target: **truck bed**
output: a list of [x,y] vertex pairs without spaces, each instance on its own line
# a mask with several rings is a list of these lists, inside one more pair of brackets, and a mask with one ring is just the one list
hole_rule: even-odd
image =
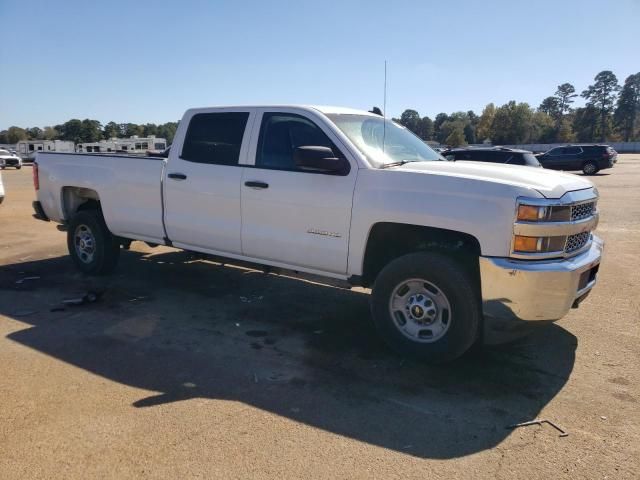
[[143,156],[42,152],[38,152],[35,160],[38,166],[40,186],[38,192],[38,197],[48,217],[54,221],[63,222],[68,220],[67,207],[72,203],[82,189],[86,189],[83,195],[94,191],[100,202],[104,217],[112,233],[119,236],[150,241],[162,241],[164,235],[161,181],[165,162],[164,158]]

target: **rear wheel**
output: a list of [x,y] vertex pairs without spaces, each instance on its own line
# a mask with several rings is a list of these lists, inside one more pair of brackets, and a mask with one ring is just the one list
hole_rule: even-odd
[[376,280],[372,295],[372,312],[374,321],[379,332],[388,345],[400,354],[435,363],[451,361],[460,356],[471,347],[477,338],[481,319],[481,310],[477,288],[471,274],[455,261],[445,255],[434,253],[412,253],[394,260],[383,269]]
[[120,246],[107,227],[100,211],[96,209],[82,210],[75,214],[69,223],[67,233],[67,243],[69,253],[77,267],[84,273],[97,275],[110,273],[115,267],[119,258]]
[[597,164],[594,162],[588,162],[583,165],[583,173],[586,175],[591,175],[595,174],[599,170]]
[[22,166],[20,165],[16,165],[16,169],[18,170],[21,169]]

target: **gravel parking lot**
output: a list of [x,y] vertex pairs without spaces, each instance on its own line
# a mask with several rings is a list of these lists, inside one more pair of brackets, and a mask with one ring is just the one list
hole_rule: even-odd
[[[446,366],[434,367],[403,360],[387,350],[370,326],[367,291],[344,290],[316,283],[216,263],[206,258],[164,247],[152,249],[137,242],[125,253],[114,276],[87,278],[76,271],[66,253],[66,237],[54,225],[31,219],[31,168],[2,171],[7,196],[0,208],[0,478],[480,478],[638,478],[640,457],[640,155],[621,155],[615,168],[592,177],[601,194],[599,234],[607,241],[598,284],[589,298],[565,318],[516,343],[486,349]],[[508,425],[537,418],[552,420],[570,433],[564,438],[548,424],[509,430]],[[63,307],[62,300],[81,297],[91,290],[99,293],[97,302]]]

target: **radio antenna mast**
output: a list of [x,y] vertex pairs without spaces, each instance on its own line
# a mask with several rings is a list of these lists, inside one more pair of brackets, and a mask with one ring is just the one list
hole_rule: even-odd
[[384,78],[383,111],[383,142],[382,149],[384,154],[385,149],[386,129],[386,110],[387,90],[387,61],[385,58],[384,65]]

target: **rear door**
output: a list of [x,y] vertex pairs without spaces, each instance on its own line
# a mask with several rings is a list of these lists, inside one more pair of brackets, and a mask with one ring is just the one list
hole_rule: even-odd
[[558,147],[548,151],[544,155],[539,158],[539,160],[545,168],[551,169],[560,170],[564,169],[565,162],[564,153],[565,147]]
[[[283,108],[279,109],[262,109],[256,119],[253,136],[258,138],[251,155],[253,166],[245,168],[242,183],[242,239],[244,255],[287,265],[345,275],[347,266],[348,243],[353,193],[358,169],[355,160],[346,156],[338,138],[321,116],[300,110]],[[304,171],[294,165],[293,152],[299,146],[323,146],[331,148],[335,156],[345,160],[346,171],[339,174],[332,174]]]
[[241,164],[247,155],[252,121],[255,115],[255,108],[229,108],[212,111],[193,111],[190,118],[188,114],[179,127],[186,130],[186,135],[177,134],[183,141],[173,145],[163,181],[165,212],[165,223],[168,236],[175,246],[188,249],[209,250],[222,253],[241,254],[241,223],[240,190],[243,168]]
[[563,149],[563,158],[561,162],[563,166],[562,168],[566,170],[578,170],[582,169],[582,157],[583,151],[581,147],[570,146]]

